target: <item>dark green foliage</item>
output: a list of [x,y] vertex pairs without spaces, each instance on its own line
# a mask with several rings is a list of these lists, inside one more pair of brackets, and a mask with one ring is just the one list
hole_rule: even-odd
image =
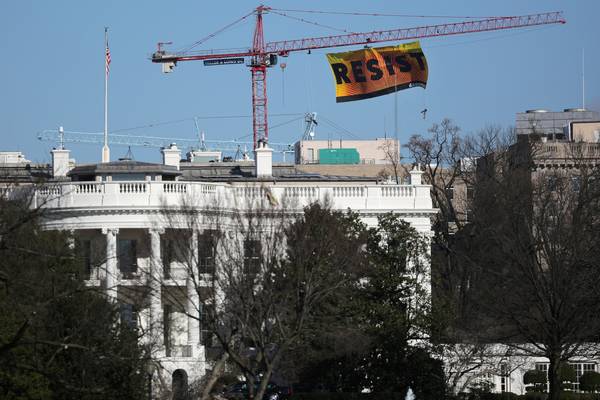
[[600,389],[600,373],[593,371],[588,371],[581,376],[579,380],[580,385],[580,389],[587,392],[598,392]]
[[0,200],[0,314],[0,399],[142,399],[146,393],[145,352],[137,343],[137,333],[118,324],[118,309],[100,294],[84,285],[82,263],[77,254],[69,245],[69,236],[63,232],[40,230],[38,210],[29,210],[27,204]]
[[600,394],[588,393],[563,392],[562,391],[559,395],[559,400],[600,400]]
[[368,257],[368,267],[363,272],[360,280],[347,287],[342,303],[330,304],[338,309],[337,325],[324,326],[324,332],[315,337],[310,346],[302,356],[310,358],[299,372],[299,381],[312,389],[340,393],[314,394],[315,398],[348,398],[350,392],[359,392],[366,387],[372,394],[356,394],[356,396],[378,396],[385,393],[406,393],[407,388],[411,387],[417,399],[443,399],[445,389],[441,362],[430,357],[426,350],[410,343],[421,340],[431,328],[431,321],[428,316],[430,308],[429,296],[425,287],[428,243],[409,224],[392,213],[379,217],[377,228],[369,229],[366,244],[366,253]]
[[295,393],[289,400],[405,400],[405,393],[384,392],[378,393],[369,393],[347,392],[339,392],[335,393]]
[[445,397],[449,400],[517,400],[521,399],[525,400],[525,396],[520,396],[514,393],[509,392],[497,393],[493,393],[489,392],[477,392],[461,393],[456,396],[450,396]]
[[548,399],[548,395],[549,394],[536,391],[531,391],[520,397],[523,399],[526,400],[546,400]]
[[566,363],[562,363],[560,366],[559,371],[559,377],[562,383],[571,382],[576,382],[576,373],[574,368],[570,365]]
[[541,393],[546,391],[546,385],[548,381],[546,372],[533,369],[535,370],[530,370],[525,372],[523,377],[523,381],[526,386],[526,390],[529,392]]

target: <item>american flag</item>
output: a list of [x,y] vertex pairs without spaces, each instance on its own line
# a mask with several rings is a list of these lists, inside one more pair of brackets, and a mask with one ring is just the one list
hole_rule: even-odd
[[106,50],[106,55],[105,62],[106,70],[106,74],[108,74],[110,70],[111,57],[109,48],[107,45]]

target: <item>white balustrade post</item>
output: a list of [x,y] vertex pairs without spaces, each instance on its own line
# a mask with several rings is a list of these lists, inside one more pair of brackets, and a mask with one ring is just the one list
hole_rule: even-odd
[[[160,235],[164,233],[164,229],[149,229],[151,250],[150,270],[148,276],[148,285],[150,289],[150,324],[151,335],[155,343],[160,346],[163,342],[162,337],[163,333],[163,317],[162,294],[162,263],[160,239]],[[161,348],[161,353],[164,353]]]
[[118,282],[117,237],[119,230],[118,228],[103,228],[102,232],[106,237],[106,250],[105,273],[105,282],[106,294],[110,300],[116,302],[118,293]]

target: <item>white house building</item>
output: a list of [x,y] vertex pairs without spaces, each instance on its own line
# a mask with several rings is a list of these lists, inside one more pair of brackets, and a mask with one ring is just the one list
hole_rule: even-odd
[[[255,151],[255,163],[243,165],[222,163],[201,165],[181,163],[179,150],[174,146],[162,150],[163,164],[156,164],[125,160],[96,164],[69,166],[69,150],[53,150],[52,180],[35,192],[34,205],[46,208],[50,217],[45,222],[46,229],[71,230],[87,256],[89,267],[88,285],[100,288],[107,296],[120,304],[125,318],[147,332],[159,344],[154,351],[162,380],[168,384],[173,376],[193,380],[202,376],[208,367],[201,317],[197,315],[202,302],[202,291],[193,285],[187,270],[171,260],[165,261],[165,226],[160,213],[166,209],[177,210],[186,199],[192,199],[195,204],[210,204],[218,199],[225,208],[237,209],[245,198],[267,196],[275,208],[290,203],[299,213],[306,204],[328,198],[334,209],[356,211],[367,225],[375,225],[377,216],[391,211],[398,214],[423,234],[430,235],[432,217],[435,213],[430,195],[430,186],[421,183],[421,171],[411,171],[411,184],[398,185],[384,184],[372,178],[341,177],[299,173],[290,166],[282,167],[272,165],[272,150],[262,142]],[[203,230],[199,227],[189,234],[190,247],[197,254],[202,251]],[[139,294],[148,287],[153,294],[140,301]],[[181,297],[176,305],[171,300],[177,296]]]

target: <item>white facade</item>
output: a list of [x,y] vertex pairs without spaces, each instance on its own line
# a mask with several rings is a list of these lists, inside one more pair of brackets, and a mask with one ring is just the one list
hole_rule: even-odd
[[[120,303],[137,303],[139,307],[128,311],[135,316],[139,328],[149,333],[149,338],[160,345],[154,347],[154,355],[162,370],[161,374],[167,382],[175,370],[184,370],[190,382],[204,374],[207,367],[198,312],[201,301],[198,297],[197,283],[193,283],[186,269],[176,263],[170,264],[168,277],[161,262],[161,242],[166,228],[161,215],[167,208],[177,212],[183,203],[192,204],[200,210],[207,205],[218,204],[221,209],[237,211],[251,199],[264,198],[275,208],[287,207],[291,212],[302,212],[303,207],[315,201],[329,199],[333,209],[345,211],[349,208],[358,213],[367,225],[376,225],[378,215],[392,211],[400,215],[421,233],[431,235],[431,218],[435,212],[430,195],[430,186],[421,184],[418,173],[414,174],[413,185],[383,185],[363,179],[354,180],[306,179],[299,175],[297,179],[288,177],[284,180],[270,178],[270,173],[254,178],[232,181],[225,176],[220,180],[201,181],[164,180],[161,176],[131,172],[135,180],[126,180],[121,172],[109,175],[110,165],[104,164],[106,170],[97,176],[86,175],[78,180],[50,183],[34,192],[34,205],[46,208],[50,217],[44,222],[47,229],[72,230],[75,237],[89,246],[89,255],[99,263],[91,263],[88,285],[101,288],[109,298]],[[200,225],[190,235],[190,248],[197,250],[197,238],[203,231]],[[142,299],[140,293],[149,288],[151,295]],[[171,326],[166,336],[163,327],[166,320]],[[182,300],[173,305],[171,299],[180,295]],[[205,283],[208,289],[209,281],[208,276]]]

